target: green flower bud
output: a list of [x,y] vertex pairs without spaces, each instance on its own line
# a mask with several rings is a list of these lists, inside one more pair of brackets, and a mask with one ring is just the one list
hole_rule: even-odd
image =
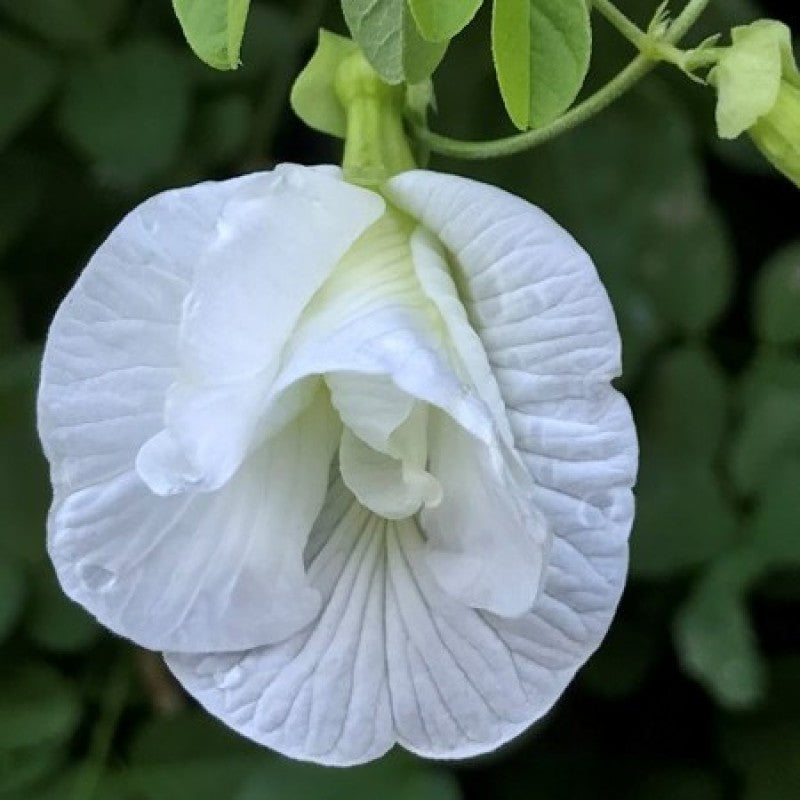
[[767,160],[800,188],[800,89],[787,81],[782,81],[776,102],[770,112],[762,117],[749,129],[749,133],[756,145]]
[[747,131],[758,148],[774,167],[800,187],[800,76],[792,50],[790,29],[782,23],[772,20],[760,20],[750,25],[736,28],[732,32],[732,46],[723,49],[716,65],[709,74],[709,81],[717,88],[718,96],[716,119],[719,136],[729,140]]

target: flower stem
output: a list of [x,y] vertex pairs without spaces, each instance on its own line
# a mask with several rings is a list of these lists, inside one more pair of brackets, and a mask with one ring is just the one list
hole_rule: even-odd
[[[610,105],[646,76],[659,63],[649,54],[640,53],[633,61],[608,83],[595,93],[544,127],[499,139],[480,142],[457,140],[435,133],[424,127],[418,126],[414,128],[414,135],[434,152],[442,155],[466,159],[485,159],[516,154],[531,149],[552,139],[586,121]],[[690,0],[659,41],[662,46],[674,47],[695,23],[711,0]],[[619,12],[623,19],[639,33],[649,39],[647,35]],[[609,2],[602,4],[612,7]]]
[[646,52],[650,37],[609,0],[592,0],[592,5],[623,37],[627,39],[643,54],[647,54]]

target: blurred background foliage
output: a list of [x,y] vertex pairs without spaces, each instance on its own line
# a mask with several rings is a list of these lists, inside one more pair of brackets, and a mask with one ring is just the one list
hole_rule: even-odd
[[[663,70],[587,126],[527,155],[480,164],[434,160],[432,166],[492,181],[544,206],[591,251],[613,299],[624,338],[625,374],[621,382],[633,405],[641,434],[642,460],[629,585],[608,639],[546,720],[497,754],[460,765],[426,764],[399,751],[368,767],[342,771],[291,763],[230,733],[194,707],[165,672],[158,657],[111,637],[61,594],[45,556],[43,532],[50,491],[35,432],[34,399],[40,350],[50,317],[89,255],[126,211],[155,191],[208,178],[222,178],[287,160],[308,163],[338,160],[338,144],[305,130],[288,110],[287,93],[295,75],[311,52],[318,24],[343,32],[338,3],[254,0],[243,50],[242,69],[218,74],[198,63],[182,40],[168,0],[0,0],[0,799],[107,800],[346,800],[569,799],[788,800],[800,797],[800,213],[798,191],[769,171],[746,141],[722,144],[713,139],[711,93]],[[436,79],[439,108],[433,127],[462,138],[487,138],[509,132],[488,59],[488,16],[485,12],[455,41]],[[800,28],[797,3],[716,0],[693,39],[768,14]],[[598,19],[591,85],[597,85],[631,55],[628,47]],[[654,11],[651,0],[630,0],[622,5],[641,23]]]

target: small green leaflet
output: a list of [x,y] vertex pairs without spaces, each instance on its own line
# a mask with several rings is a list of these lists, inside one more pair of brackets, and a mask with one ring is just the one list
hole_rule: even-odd
[[390,84],[421,82],[431,75],[443,57],[447,46],[447,42],[427,42],[419,33],[406,0],[342,0],[343,14],[354,40],[358,43],[367,59],[383,80]]
[[197,56],[209,66],[222,70],[236,69],[239,65],[239,56],[250,0],[173,0],[173,6],[187,41]]
[[407,0],[419,31],[425,39],[431,42],[446,42],[460,32],[473,18],[481,6],[484,0]]
[[496,72],[503,100],[511,120],[520,129],[541,127],[557,117],[571,105],[582,85],[588,70],[591,48],[591,28],[587,0],[494,0],[492,27],[492,48]]

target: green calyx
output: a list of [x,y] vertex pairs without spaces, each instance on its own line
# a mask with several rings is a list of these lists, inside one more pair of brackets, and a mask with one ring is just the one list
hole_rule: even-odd
[[391,85],[382,80],[352,40],[321,30],[317,50],[294,84],[291,95],[291,105],[296,114],[312,128],[344,139],[343,167],[346,180],[359,185],[378,186],[395,174],[414,168],[416,164],[403,128],[403,115],[422,117],[433,99],[429,81],[414,85]]
[[716,66],[708,74],[708,81],[716,87],[718,96],[716,115],[718,131],[721,138],[735,138],[755,125],[759,119],[769,114],[777,103],[781,85],[787,83],[800,87],[800,78],[791,49],[791,33],[787,25],[773,20],[760,20],[749,25],[732,29],[732,46],[721,48]]
[[404,89],[400,86],[392,86],[383,82],[358,50],[340,64],[334,82],[337,95],[346,114],[347,122],[342,166],[347,180],[360,185],[379,185],[395,174],[414,168],[415,164],[403,127]]

